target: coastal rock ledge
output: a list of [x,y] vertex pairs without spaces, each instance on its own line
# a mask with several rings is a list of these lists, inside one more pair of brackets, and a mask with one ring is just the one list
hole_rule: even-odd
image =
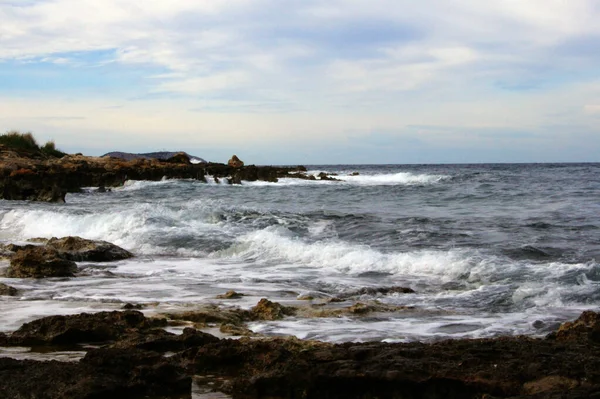
[[586,311],[576,322],[563,324],[558,331],[545,338],[505,337],[490,339],[462,339],[428,343],[346,343],[338,345],[292,338],[220,339],[191,328],[178,335],[163,330],[167,320],[147,318],[137,310],[66,316],[52,316],[28,323],[12,334],[0,334],[0,346],[44,345],[45,351],[83,343],[97,344],[95,348],[86,345],[79,350],[88,351],[80,361],[68,363],[0,358],[0,398],[86,399],[112,397],[119,398],[191,398],[191,383],[202,385],[202,389],[222,392],[236,399],[265,398],[290,398],[338,399],[345,398],[428,399],[451,398],[480,399],[506,398],[539,399],[545,398],[578,399],[600,397],[600,355],[596,333],[600,327],[600,314]]
[[36,154],[18,153],[0,144],[0,198],[8,200],[25,200],[55,202],[64,202],[67,193],[81,191],[83,187],[119,187],[127,180],[142,180],[157,181],[164,178],[175,179],[192,179],[206,182],[208,178],[231,184],[239,184],[243,181],[260,181],[277,182],[280,177],[308,178],[304,175],[296,172],[306,171],[304,167],[284,167],[245,165],[238,159],[230,165],[218,163],[192,163],[186,153],[179,153],[167,159],[141,158],[127,160],[110,156],[96,157],[77,155],[67,155],[60,158],[39,158]]

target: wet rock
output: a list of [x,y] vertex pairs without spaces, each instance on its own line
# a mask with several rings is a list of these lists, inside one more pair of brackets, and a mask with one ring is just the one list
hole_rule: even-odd
[[235,336],[256,336],[259,335],[255,333],[251,330],[245,327],[237,325],[229,324],[222,324],[218,330],[222,333],[227,334]]
[[552,339],[568,341],[575,340],[589,340],[597,342],[600,342],[600,314],[592,311],[586,311],[581,314],[579,318],[572,322],[563,323],[556,332],[549,334],[548,338]]
[[275,302],[273,302],[265,298],[264,298],[259,301],[257,305],[251,309],[251,317],[255,320],[276,320],[284,318],[286,316],[292,315],[296,312],[295,308],[287,307]]
[[320,172],[317,176],[320,180],[335,181],[339,181],[341,180],[334,177],[330,177],[333,175],[324,172]]
[[209,334],[190,328],[184,328],[183,333],[179,335],[173,334],[161,329],[143,330],[138,330],[123,336],[116,342],[109,347],[113,348],[134,348],[159,352],[176,352],[195,347],[201,346],[219,341],[219,339]]
[[220,308],[214,305],[207,305],[195,310],[178,313],[166,313],[164,316],[172,320],[187,321],[203,325],[210,324],[225,324],[240,325],[251,319],[251,315],[250,311],[236,308]]
[[27,323],[22,326],[10,336],[11,345],[22,345],[27,346],[48,344],[53,345],[58,345],[112,341],[121,337],[132,330],[146,330],[167,325],[165,319],[148,319],[141,312],[135,311],[100,312],[92,314],[85,313],[71,316],[50,316]]
[[144,306],[140,304],[136,304],[126,303],[127,304],[123,305],[121,309],[126,310],[140,310],[144,308]]
[[156,353],[132,349],[124,350],[99,349],[90,351],[79,363],[67,363],[55,361],[42,362],[29,360],[18,360],[7,358],[0,358],[0,397],[15,399],[89,399],[112,398],[180,398],[184,395],[189,395],[191,379],[182,367]]
[[229,161],[228,162],[228,166],[235,168],[240,168],[244,166],[244,162],[239,159],[236,155],[233,155]]
[[77,270],[77,265],[71,260],[64,259],[56,248],[33,246],[29,248],[19,250],[12,256],[9,267],[6,272],[7,277],[14,278],[33,278],[56,277],[72,277]]
[[355,172],[350,173],[349,176],[359,176],[360,174],[360,173],[355,171]]
[[18,290],[15,288],[2,283],[0,283],[0,296],[14,296],[18,295]]
[[408,287],[394,286],[389,287],[367,287],[341,295],[338,295],[338,298],[348,298],[356,296],[368,295],[373,296],[380,294],[380,295],[401,294],[408,294],[415,293],[415,291]]
[[93,261],[98,262],[113,261],[131,258],[133,254],[126,250],[106,241],[94,240],[89,240],[78,237],[69,236],[62,238],[51,238],[46,245],[59,251],[64,258],[73,261]]
[[244,294],[238,293],[235,291],[231,290],[229,291],[228,291],[224,294],[217,295],[216,298],[219,299],[238,299],[244,296]]

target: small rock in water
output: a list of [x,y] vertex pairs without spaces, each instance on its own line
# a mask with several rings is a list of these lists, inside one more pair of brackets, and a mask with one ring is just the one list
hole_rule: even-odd
[[0,296],[15,296],[18,294],[18,290],[13,287],[7,285],[2,283],[0,283]]
[[122,308],[122,309],[127,310],[139,310],[143,309],[143,305],[139,304],[126,303]]
[[278,303],[269,300],[264,298],[259,301],[257,305],[251,309],[252,315],[254,319],[259,320],[278,320],[284,318],[285,316],[294,314],[295,310],[294,308],[284,306]]
[[238,293],[235,291],[232,290],[228,291],[224,294],[217,295],[216,299],[238,299],[244,296],[244,294]]

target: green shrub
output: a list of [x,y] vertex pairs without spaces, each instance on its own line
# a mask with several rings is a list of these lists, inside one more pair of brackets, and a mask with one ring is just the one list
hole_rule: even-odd
[[68,154],[56,149],[54,141],[48,141],[41,149],[42,153],[55,157],[60,158]]
[[25,150],[33,152],[40,152],[46,155],[60,158],[68,154],[56,149],[54,141],[48,141],[44,146],[40,147],[34,137],[30,132],[25,133],[21,133],[17,131],[10,131],[0,136],[0,143],[10,148],[20,150]]
[[0,136],[0,144],[4,144],[8,147],[18,149],[30,150],[35,151],[40,149],[33,135],[29,132],[25,133],[21,133],[16,131],[10,131]]

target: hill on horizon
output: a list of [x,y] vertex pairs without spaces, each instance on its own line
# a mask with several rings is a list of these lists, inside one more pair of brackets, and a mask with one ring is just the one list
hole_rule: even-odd
[[110,152],[103,155],[103,157],[106,156],[127,160],[140,159],[140,158],[147,159],[154,159],[165,160],[170,158],[179,153],[184,153],[190,158],[190,162],[195,163],[207,163],[207,161],[202,158],[195,156],[189,154],[183,151],[172,152],[166,151],[159,151],[161,152],[139,153],[113,152]]

